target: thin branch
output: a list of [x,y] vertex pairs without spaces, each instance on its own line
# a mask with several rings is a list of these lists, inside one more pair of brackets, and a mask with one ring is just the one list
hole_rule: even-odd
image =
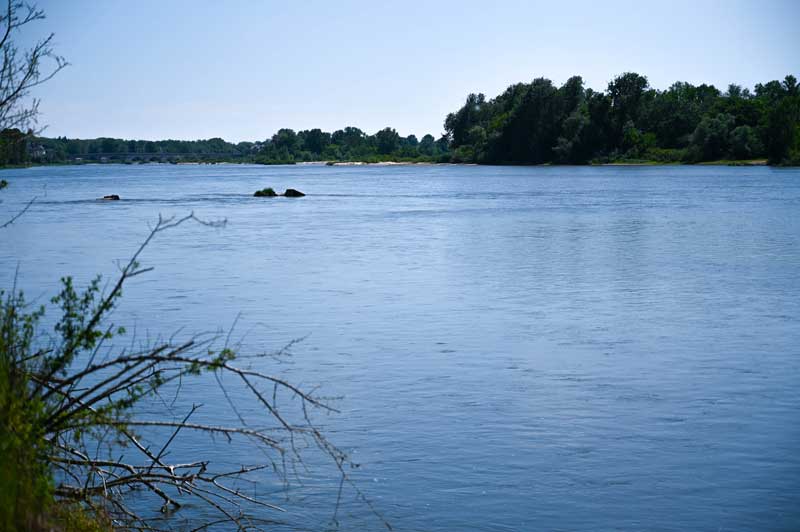
[[27,211],[32,205],[36,201],[37,197],[33,197],[19,212],[10,219],[5,222],[1,225],[0,224],[0,229],[6,228],[11,225]]

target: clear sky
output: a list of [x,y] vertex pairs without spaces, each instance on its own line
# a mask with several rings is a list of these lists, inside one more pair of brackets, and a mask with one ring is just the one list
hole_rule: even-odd
[[667,88],[673,81],[710,82],[723,89],[733,82],[748,86],[800,72],[800,0],[721,1],[502,1],[437,0],[432,2],[318,1],[39,0],[49,18],[28,28],[28,35],[55,32],[57,49],[72,65],[38,91],[46,136],[198,139],[219,136],[231,141],[266,139],[280,127],[338,129],[352,124],[370,133],[389,125],[404,135],[440,134],[445,115],[459,107],[469,92],[482,92],[491,98],[512,83],[545,76],[560,84],[573,74],[581,74],[589,87],[602,90],[615,75],[629,70],[645,74],[654,88]]

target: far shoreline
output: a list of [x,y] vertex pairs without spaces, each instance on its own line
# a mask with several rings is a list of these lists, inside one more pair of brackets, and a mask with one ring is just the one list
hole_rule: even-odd
[[702,166],[749,167],[795,168],[799,166],[781,165],[769,165],[767,159],[751,159],[747,160],[721,160],[692,163],[651,161],[621,161],[601,163],[575,164],[560,164],[548,163],[536,165],[488,164],[452,162],[412,161],[305,161],[281,164],[266,164],[249,161],[196,161],[174,162],[146,161],[132,163],[116,162],[94,162],[34,163],[22,165],[14,165],[0,166],[0,171],[43,167],[62,166],[112,166],[171,165],[242,165],[265,166],[321,166],[344,167],[358,167],[362,166],[375,167],[410,166],[490,166],[539,167],[649,167]]

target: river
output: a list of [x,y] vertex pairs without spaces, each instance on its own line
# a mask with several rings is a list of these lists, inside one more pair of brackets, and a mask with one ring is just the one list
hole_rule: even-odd
[[[152,336],[230,328],[238,315],[235,332],[243,351],[273,350],[298,337],[290,361],[264,368],[305,386],[321,385],[341,412],[321,420],[331,440],[348,451],[360,465],[352,479],[376,509],[399,531],[798,530],[800,519],[800,169],[706,166],[594,167],[133,165],[87,165],[2,171],[10,186],[0,193],[4,218],[35,196],[37,201],[13,226],[0,231],[0,288],[10,288],[15,275],[28,297],[44,303],[57,291],[59,276],[70,274],[82,285],[97,273],[113,279],[117,261],[129,258],[159,214],[228,220],[222,229],[187,224],[160,235],[144,253],[141,263],[156,270],[131,281],[113,321]],[[290,529],[317,530],[329,525],[338,487],[336,472],[319,463],[305,482],[278,496]],[[340,530],[379,530],[382,524],[348,487],[337,513]],[[298,188],[305,198],[253,198],[254,190]],[[214,449],[192,448],[191,439],[182,452],[228,456],[237,452],[222,440]],[[212,385],[202,381],[189,391],[189,400],[203,403]],[[224,404],[210,404],[210,416],[225,416]],[[120,194],[119,202],[96,201],[104,194]]]

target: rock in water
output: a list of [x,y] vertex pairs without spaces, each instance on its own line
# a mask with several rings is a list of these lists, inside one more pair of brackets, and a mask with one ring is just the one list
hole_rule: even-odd
[[115,194],[111,194],[113,195],[106,195],[101,198],[104,200],[111,200],[115,201],[120,200],[120,196]]
[[290,188],[285,190],[284,196],[287,197],[301,197],[305,196],[305,194],[295,189]]
[[266,188],[255,192],[254,195],[256,197],[273,197],[277,196],[277,193],[270,187],[271,188]]

